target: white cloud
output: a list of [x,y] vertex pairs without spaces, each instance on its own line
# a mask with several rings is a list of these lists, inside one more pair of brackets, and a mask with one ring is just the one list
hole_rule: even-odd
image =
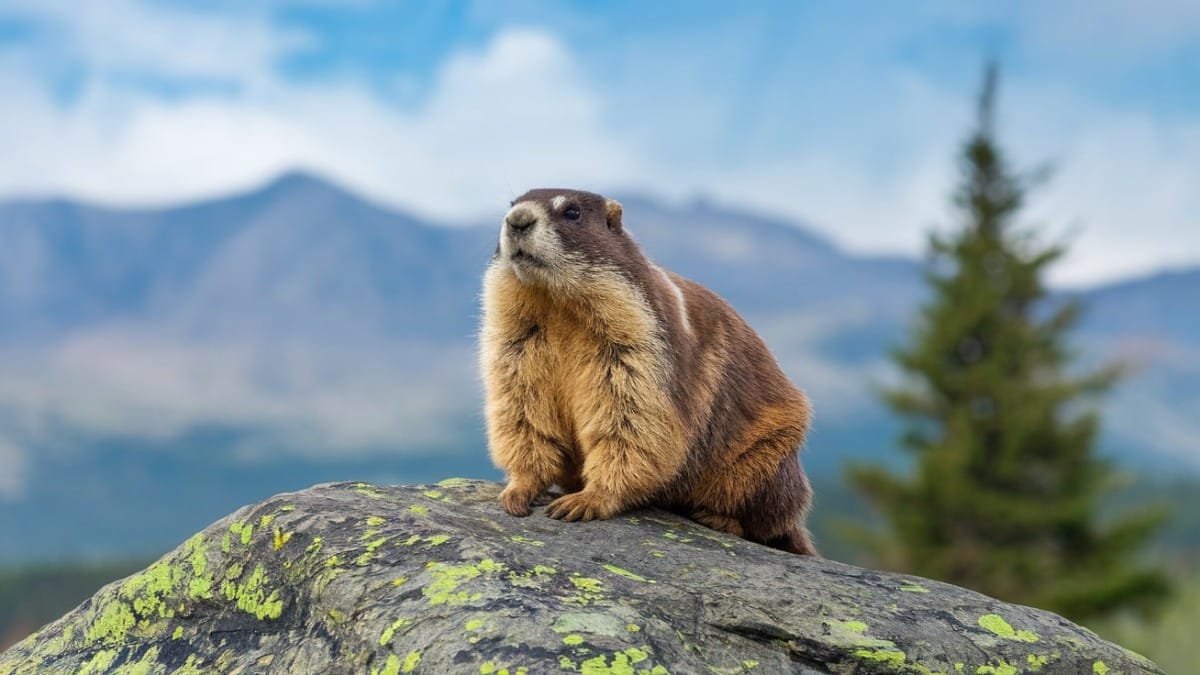
[[52,66],[67,60],[75,60],[86,67],[92,77],[102,80],[123,74],[156,75],[183,78],[217,79],[252,86],[269,79],[269,67],[272,61],[307,41],[306,36],[293,30],[283,30],[271,25],[263,12],[246,9],[229,16],[177,8],[171,9],[136,0],[7,0],[4,10],[8,15],[31,19],[51,28],[50,45],[41,45],[41,56]]
[[538,31],[515,29],[501,33],[480,53],[457,54],[441,68],[436,89],[420,110],[409,114],[389,106],[358,85],[339,83],[299,87],[279,81],[256,84],[246,96],[166,101],[96,82],[68,109],[56,105],[38,84],[13,75],[16,68],[0,63],[0,84],[19,117],[0,129],[0,151],[10,160],[0,164],[0,184],[9,194],[63,192],[109,203],[161,203],[240,188],[296,166],[318,169],[381,200],[445,218],[465,218],[502,209],[507,201],[532,185],[555,182],[569,185],[619,183],[643,164],[631,149],[605,135],[597,119],[598,103],[560,42]]
[[[1145,111],[1109,109],[1051,86],[1003,83],[998,136],[1015,170],[1030,170],[1047,161],[1054,170],[1049,181],[1033,191],[1020,223],[1037,229],[1045,242],[1067,241],[1069,255],[1051,270],[1052,282],[1073,286],[1087,285],[1152,272],[1165,266],[1200,265],[1200,155],[1200,120],[1157,119]],[[890,129],[897,134],[909,133],[919,138],[895,169],[880,173],[854,155],[855,146],[842,151],[823,146],[804,156],[704,178],[724,200],[744,202],[809,221],[851,250],[867,253],[921,253],[929,227],[943,229],[956,223],[948,200],[958,178],[956,164],[961,142],[969,128],[970,96],[922,85],[905,86],[895,114],[903,121]]]
[[1200,163],[1200,125],[1162,125],[1140,115],[1116,116],[1095,121],[1080,131],[1063,154],[1056,177],[1041,199],[1036,200],[1031,215],[1062,226],[1078,225],[1078,236],[1072,237],[1069,264],[1057,278],[1064,283],[1079,284],[1146,273],[1165,266],[1196,265],[1200,260]]

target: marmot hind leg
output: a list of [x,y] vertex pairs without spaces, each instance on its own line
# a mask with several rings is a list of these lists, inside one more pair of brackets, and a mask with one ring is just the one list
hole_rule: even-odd
[[812,501],[812,490],[796,455],[791,455],[781,462],[774,476],[747,505],[743,521],[746,525],[746,538],[771,547],[797,554],[815,556],[819,555],[810,535],[804,525],[805,518]]
[[765,545],[791,553],[816,557],[820,556],[813,543],[809,532],[803,526],[794,526],[792,529],[779,536],[760,542]]
[[745,538],[745,534],[744,529],[739,521],[733,517],[719,514],[703,509],[698,509],[688,514],[691,519],[711,529],[727,533],[741,538]]

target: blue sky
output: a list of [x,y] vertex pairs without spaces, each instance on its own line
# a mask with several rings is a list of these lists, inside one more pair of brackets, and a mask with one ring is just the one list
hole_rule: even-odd
[[1002,62],[1001,134],[1018,164],[1053,163],[1056,177],[1031,204],[1029,222],[1044,223],[1046,237],[1071,237],[1073,252],[1056,273],[1062,283],[1086,283],[1200,261],[1200,50],[1200,4],[1174,1],[847,3],[791,2],[469,2],[275,1],[6,0],[0,7],[1,195],[66,194],[113,204],[161,204],[247,188],[293,166],[317,170],[381,201],[449,221],[495,219],[511,196],[535,185],[570,185],[602,190],[635,189],[679,201],[699,194],[795,218],[853,251],[917,253],[929,227],[949,223],[946,197],[954,182],[954,149],[966,131],[982,65],[989,56]]

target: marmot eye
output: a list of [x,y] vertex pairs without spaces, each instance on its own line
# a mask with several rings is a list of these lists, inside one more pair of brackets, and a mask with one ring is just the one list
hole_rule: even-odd
[[574,220],[578,220],[581,216],[581,212],[579,208],[575,206],[569,206],[563,211],[564,215],[567,219]]

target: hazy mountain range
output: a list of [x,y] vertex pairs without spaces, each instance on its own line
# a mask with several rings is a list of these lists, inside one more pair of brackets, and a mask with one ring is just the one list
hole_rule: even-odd
[[[417,481],[456,475],[493,476],[483,445],[474,357],[478,285],[506,205],[498,205],[492,224],[440,224],[379,207],[309,174],[291,174],[249,193],[165,210],[111,210],[63,200],[0,202],[0,561],[62,555],[136,553],[164,547],[240,504],[326,480]],[[900,458],[892,445],[894,425],[874,399],[874,389],[895,376],[887,361],[888,347],[904,340],[924,292],[917,260],[849,256],[796,224],[700,202],[680,207],[633,195],[616,195],[624,201],[627,226],[657,261],[722,293],[762,332],[787,370],[814,400],[818,419],[804,460],[811,473],[830,476],[846,458]],[[1107,404],[1105,447],[1119,463],[1137,471],[1200,472],[1200,269],[1167,273],[1079,292],[1090,308],[1076,340],[1086,363],[1122,358],[1135,368]]]

